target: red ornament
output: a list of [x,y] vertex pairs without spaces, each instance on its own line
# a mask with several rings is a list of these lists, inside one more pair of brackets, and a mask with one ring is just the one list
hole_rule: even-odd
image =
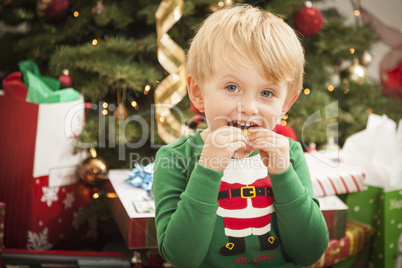
[[71,76],[70,77],[69,72],[66,68],[64,71],[63,69],[63,74],[59,76],[59,78],[58,79],[61,85],[61,88],[68,88],[73,86],[73,80]]
[[380,68],[382,89],[383,93],[388,96],[395,96],[402,100],[402,46],[392,49],[383,59],[380,64]]
[[317,9],[311,7],[305,6],[304,7],[300,9],[295,13],[293,17],[294,23],[296,30],[306,37],[315,35],[321,30],[323,26],[324,20],[323,14]]
[[51,24],[57,24],[65,20],[66,16],[67,17],[70,5],[70,1],[68,0],[38,0],[37,3],[37,13],[40,18],[46,23]]
[[402,62],[400,62],[395,68],[387,72],[388,74],[388,76],[385,82],[389,85],[391,86],[398,87],[402,87]]
[[273,131],[278,134],[280,134],[286,137],[288,137],[296,141],[297,141],[297,136],[295,131],[292,127],[287,124],[284,126],[281,125],[281,124],[277,124],[279,125],[276,125]]

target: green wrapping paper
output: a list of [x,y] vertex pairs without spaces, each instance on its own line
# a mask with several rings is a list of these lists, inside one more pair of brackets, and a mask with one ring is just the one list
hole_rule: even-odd
[[74,89],[70,88],[60,89],[60,82],[56,79],[50,77],[42,76],[36,63],[28,60],[19,62],[19,66],[20,70],[23,74],[24,84],[27,86],[28,90],[26,101],[39,104],[46,103],[54,103],[74,101],[79,99],[80,93]]

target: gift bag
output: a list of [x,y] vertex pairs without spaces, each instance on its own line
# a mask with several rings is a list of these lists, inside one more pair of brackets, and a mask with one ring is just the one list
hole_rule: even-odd
[[[43,250],[58,248],[72,248],[79,245],[88,233],[88,225],[80,223],[77,218],[79,209],[90,200],[88,190],[80,184],[76,171],[78,166],[87,156],[86,152],[82,150],[77,152],[74,142],[84,127],[84,103],[82,97],[71,89],[66,91],[50,88],[41,81],[42,77],[37,73],[24,69],[23,73],[24,79],[33,77],[27,86],[28,91],[37,90],[43,93],[34,93],[28,92],[26,100],[22,99],[19,93],[17,98],[12,94],[0,94],[0,123],[2,127],[0,134],[0,148],[1,152],[0,171],[0,200],[7,204],[6,211],[4,244],[5,248],[23,248]],[[46,103],[33,103],[32,100],[41,98]],[[42,86],[47,87],[44,92]]]
[[374,228],[374,233],[372,239],[372,246],[370,250],[370,266],[375,268],[390,267],[402,268],[402,119],[399,123],[398,129],[396,123],[384,116],[370,115],[366,129],[349,137],[346,141],[340,155],[342,160],[360,167],[364,169],[366,174],[366,183],[367,187],[364,191],[348,194],[346,202],[349,207],[349,218],[369,224]]

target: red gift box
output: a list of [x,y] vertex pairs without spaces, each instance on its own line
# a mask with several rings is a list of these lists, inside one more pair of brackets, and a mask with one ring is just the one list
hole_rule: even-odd
[[125,170],[109,170],[109,180],[106,184],[106,188],[109,197],[108,201],[114,218],[126,243],[128,248],[133,249],[157,248],[158,244],[157,244],[155,224],[154,201],[149,197],[148,193],[144,190],[130,185],[124,182],[129,178]]
[[[71,139],[78,135],[83,126],[84,108],[83,100],[64,103],[40,104],[29,103],[23,100],[8,97],[0,94],[0,124],[5,126],[0,133],[0,148],[2,152],[0,162],[0,200],[7,204],[6,211],[4,244],[5,248],[24,248],[41,250],[56,249],[72,249],[81,247],[84,239],[92,240],[85,235],[90,234],[87,223],[80,223],[77,219],[79,209],[89,201],[90,196],[80,183],[76,173],[77,165],[87,156],[82,153],[75,155]],[[83,106],[74,113],[74,118],[67,118],[66,114],[73,108]]]
[[336,238],[341,238],[345,236],[346,227],[348,218],[348,206],[337,196],[327,196],[318,198],[320,204],[320,208],[325,219],[328,228],[329,234],[329,239]]
[[346,259],[351,256],[353,256],[362,251],[368,246],[370,235],[372,234],[372,230],[371,226],[356,221],[348,220],[347,224],[347,228],[344,237],[340,239],[330,239],[327,250],[320,259],[313,265],[308,268],[316,268],[327,267],[340,262]]

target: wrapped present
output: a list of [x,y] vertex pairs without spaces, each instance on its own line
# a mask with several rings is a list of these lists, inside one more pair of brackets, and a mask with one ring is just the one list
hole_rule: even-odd
[[354,192],[358,192],[364,189],[365,175],[363,170],[346,162],[338,162],[328,159],[322,152],[312,151],[304,154],[308,165],[311,177],[315,197],[330,196]]
[[319,198],[318,199],[320,203],[320,208],[326,221],[329,232],[329,239],[337,238],[341,238],[345,236],[346,227],[348,216],[348,207],[339,197],[335,196],[328,196]]
[[341,153],[341,158],[365,170],[367,189],[364,191],[353,193],[347,195],[346,203],[350,208],[349,218],[363,222],[372,225],[375,232],[373,236],[372,247],[370,254],[369,266],[374,268],[381,267],[402,267],[402,164],[402,120],[399,121],[399,126],[384,115],[382,116],[371,114],[368,121],[365,129],[353,135],[347,139]]
[[348,220],[345,235],[342,239],[330,239],[328,244],[328,248],[321,258],[313,265],[308,268],[318,268],[331,266],[359,253],[360,252],[365,250],[368,246],[370,236],[372,232],[370,226],[359,222],[355,221]]
[[[59,99],[67,99],[71,101],[48,103],[32,103],[20,98],[0,94],[0,124],[6,126],[0,133],[0,146],[3,156],[0,162],[0,199],[7,204],[7,216],[5,220],[5,228],[4,245],[8,248],[24,248],[45,250],[65,247],[69,249],[79,246],[79,241],[72,241],[77,238],[85,238],[88,231],[88,224],[80,224],[76,219],[79,210],[90,198],[85,189],[81,185],[76,174],[77,166],[88,156],[85,151],[76,152],[75,139],[83,129],[84,121],[84,103],[82,95],[73,101],[68,97]],[[29,84],[29,91],[36,90],[33,82]],[[46,101],[58,99],[48,95]],[[36,80],[43,78],[37,74]],[[28,78],[23,70],[24,79]],[[27,96],[36,94],[28,92]],[[60,91],[55,95],[60,96]],[[31,72],[32,78],[35,73]],[[35,85],[40,86],[41,82]]]
[[126,181],[129,177],[126,170],[109,170],[109,182],[106,183],[106,188],[109,193],[115,193],[114,199],[110,197],[108,201],[113,215],[126,242],[128,248],[132,249],[151,248],[157,248],[158,244],[156,239],[155,216],[154,209],[155,211],[154,200],[147,190],[140,188],[141,187],[128,186]]

